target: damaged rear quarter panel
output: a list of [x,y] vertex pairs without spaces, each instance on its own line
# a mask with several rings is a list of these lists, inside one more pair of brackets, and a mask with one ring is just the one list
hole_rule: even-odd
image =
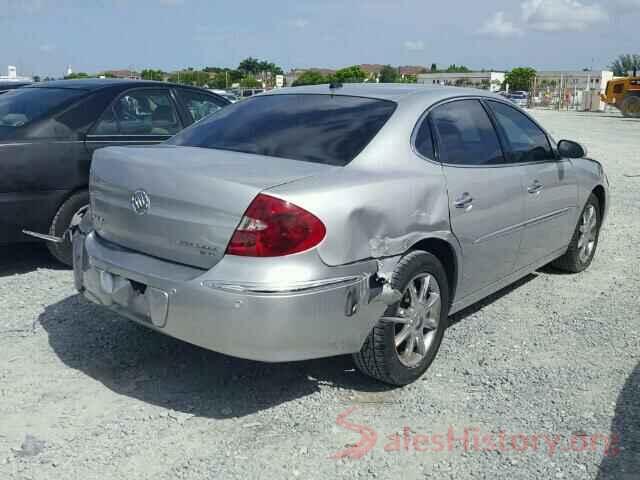
[[446,186],[440,166],[419,158],[412,152],[408,152],[412,157],[405,167],[392,170],[361,168],[349,165],[340,171],[305,179],[269,190],[270,194],[282,197],[308,210],[322,220],[327,229],[327,235],[318,248],[319,256],[328,265],[341,265],[369,258],[378,258],[401,255],[416,243],[425,238],[438,237],[450,242],[454,241],[449,228],[449,216]]

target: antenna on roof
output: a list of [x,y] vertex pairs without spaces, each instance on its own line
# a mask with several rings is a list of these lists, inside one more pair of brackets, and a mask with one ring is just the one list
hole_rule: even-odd
[[340,82],[336,81],[329,83],[329,88],[333,90],[334,89],[342,88],[343,84]]

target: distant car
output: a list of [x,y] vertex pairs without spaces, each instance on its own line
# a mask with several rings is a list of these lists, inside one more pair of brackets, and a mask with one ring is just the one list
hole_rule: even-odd
[[[12,90],[0,96],[0,245],[35,239],[24,234],[23,229],[43,239],[48,235],[60,239],[72,223],[76,221],[89,204],[88,181],[91,156],[97,148],[112,145],[146,145],[162,142],[192,123],[229,104],[228,100],[203,89],[157,82],[105,79],[42,82]],[[64,242],[48,243],[52,254],[63,263],[71,265],[71,242],[65,238]]]
[[243,88],[245,89],[240,89],[235,92],[239,99],[246,98],[259,94],[264,92],[264,89],[257,88],[259,89]]
[[239,98],[233,93],[225,90],[217,89],[209,89],[210,92],[220,95],[228,100],[232,103],[238,102]]
[[584,147],[567,139],[557,142],[530,116],[501,97],[478,89],[413,85],[348,84],[332,88],[325,85],[278,89],[231,105],[181,132],[164,145],[146,148],[106,148],[94,154],[91,179],[91,212],[74,231],[74,284],[88,299],[155,330],[221,353],[262,361],[290,361],[353,353],[356,366],[367,375],[397,386],[417,380],[434,360],[452,313],[458,312],[551,262],[570,272],[580,272],[592,263],[609,202],[608,183],[601,164],[588,158]]
[[237,96],[231,93],[223,93],[225,94],[221,94],[221,95],[232,103],[235,103],[240,100],[239,99]]
[[11,81],[1,81],[0,84],[0,94],[2,94],[14,89],[20,88],[24,86],[31,85],[32,83],[33,82]]
[[523,92],[516,91],[509,94],[508,97],[513,103],[522,108],[524,108],[528,106],[528,95],[524,92]]

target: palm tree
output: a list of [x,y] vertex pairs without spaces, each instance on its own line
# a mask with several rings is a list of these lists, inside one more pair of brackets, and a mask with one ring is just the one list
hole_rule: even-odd
[[632,76],[636,77],[639,69],[640,71],[640,54],[622,54],[609,66],[616,76],[626,76],[630,73],[627,72],[632,72]]

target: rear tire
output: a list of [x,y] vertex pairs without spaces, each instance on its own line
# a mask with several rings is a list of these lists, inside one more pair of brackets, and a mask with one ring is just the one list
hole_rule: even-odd
[[640,96],[636,95],[628,95],[623,101],[621,110],[624,117],[631,118],[640,118]]
[[391,284],[393,288],[403,293],[403,298],[386,309],[383,317],[369,334],[360,351],[353,356],[357,368],[364,374],[386,383],[397,386],[407,385],[420,378],[432,363],[439,349],[447,325],[449,306],[449,290],[446,273],[440,261],[432,254],[421,251],[413,251],[401,259],[392,277]]
[[68,266],[73,266],[72,244],[69,238],[65,234],[72,224],[77,222],[83,213],[89,207],[89,193],[86,191],[81,191],[72,195],[61,205],[53,219],[49,230],[49,234],[57,237],[64,237],[64,241],[60,243],[46,242],[50,252],[58,261]]
[[600,206],[598,198],[592,193],[589,197],[585,206],[580,216],[567,252],[561,257],[552,262],[553,267],[572,273],[578,273],[588,268],[594,258],[598,243],[600,228],[602,220]]

